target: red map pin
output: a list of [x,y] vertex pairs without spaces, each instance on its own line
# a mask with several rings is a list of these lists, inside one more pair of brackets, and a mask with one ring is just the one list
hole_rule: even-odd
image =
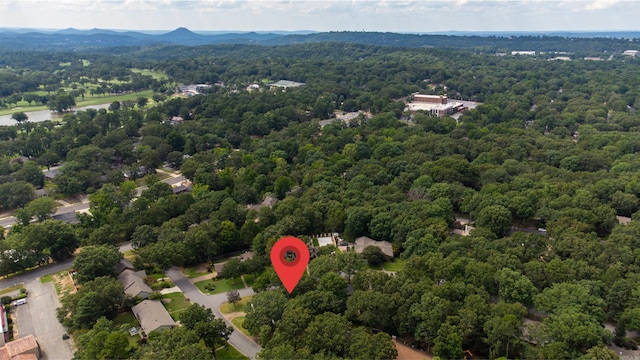
[[289,293],[293,291],[301,278],[308,264],[310,256],[307,246],[303,241],[295,237],[290,236],[279,239],[272,248],[270,254],[271,261],[274,268],[282,283]]

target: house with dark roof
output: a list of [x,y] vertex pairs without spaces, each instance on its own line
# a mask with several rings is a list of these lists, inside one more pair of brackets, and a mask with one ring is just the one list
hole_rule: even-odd
[[139,322],[145,334],[148,335],[152,332],[166,329],[173,328],[177,325],[161,302],[156,300],[145,300],[140,303],[131,309],[134,315]]
[[51,219],[56,220],[62,221],[68,224],[79,224],[80,222],[77,216],[77,212],[71,211],[73,212],[70,212],[58,214],[53,215]]
[[135,270],[135,268],[129,260],[125,258],[122,258],[116,265],[116,272],[119,276],[125,269]]
[[266,207],[273,208],[273,206],[277,203],[278,199],[272,196],[266,196],[262,203],[257,204],[253,204],[247,205],[248,210],[252,210],[259,211],[261,208]]

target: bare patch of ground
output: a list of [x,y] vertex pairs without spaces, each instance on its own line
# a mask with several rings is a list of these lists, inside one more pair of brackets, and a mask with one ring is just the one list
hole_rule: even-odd
[[425,352],[423,352],[400,343],[396,341],[394,341],[398,354],[397,360],[422,360],[424,359],[431,360],[432,356]]

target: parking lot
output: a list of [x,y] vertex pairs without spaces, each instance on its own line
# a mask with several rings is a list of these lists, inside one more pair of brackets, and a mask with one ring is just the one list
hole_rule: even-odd
[[64,328],[58,321],[56,315],[56,310],[60,305],[53,284],[41,284],[38,279],[25,283],[28,295],[26,304],[13,307],[13,311],[15,312],[17,329],[16,338],[30,335],[34,335],[40,345],[42,355],[41,359],[50,360],[67,360],[73,357],[72,340],[62,340],[62,336],[65,332]]

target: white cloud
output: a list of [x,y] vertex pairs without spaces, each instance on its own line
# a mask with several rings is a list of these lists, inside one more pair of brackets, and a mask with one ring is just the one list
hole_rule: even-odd
[[590,3],[586,5],[585,9],[588,10],[601,10],[609,8],[620,3],[620,0],[595,0]]

